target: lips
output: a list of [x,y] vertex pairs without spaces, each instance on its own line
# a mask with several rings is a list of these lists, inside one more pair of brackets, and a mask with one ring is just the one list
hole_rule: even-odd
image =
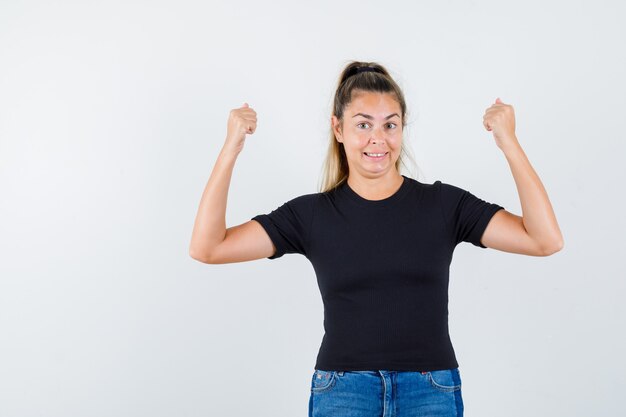
[[363,154],[366,158],[366,159],[374,161],[379,161],[383,159],[387,156],[388,152],[377,152],[379,153],[373,152],[373,154],[383,154],[380,156],[372,156],[366,155],[368,154],[364,152]]

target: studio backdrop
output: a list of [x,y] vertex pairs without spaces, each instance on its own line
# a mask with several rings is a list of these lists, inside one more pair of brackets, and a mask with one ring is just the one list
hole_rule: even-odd
[[587,3],[560,1],[333,2],[179,1],[46,2],[0,1],[0,417],[305,416],[310,392],[310,378],[323,334],[323,306],[312,265],[303,255],[289,254],[277,259],[218,265],[203,264],[189,257],[189,242],[201,195],[224,141],[229,111],[247,102],[258,114],[258,126],[236,161],[228,196],[227,227],[238,225],[299,195],[317,192],[329,137],[332,98],[340,70],[351,60],[378,62],[386,67],[405,93],[408,109],[405,136],[417,164],[404,174],[430,185],[438,180],[459,186],[520,216],[520,200],[506,160],[481,122],[484,112],[498,97],[515,108],[517,138],[546,188],[564,236],[564,249],[550,257],[521,256],[462,243],[456,248],[450,271],[449,325],[462,376],[466,416],[618,416],[625,382],[626,320],[623,232],[626,87],[625,6],[616,0]]

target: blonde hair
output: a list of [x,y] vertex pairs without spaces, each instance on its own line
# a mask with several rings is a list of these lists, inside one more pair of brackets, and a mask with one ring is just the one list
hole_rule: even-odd
[[[403,132],[406,125],[406,103],[401,89],[383,66],[375,62],[369,62],[351,61],[341,73],[334,96],[332,114],[336,116],[343,125],[343,112],[353,99],[353,92],[372,92],[389,93],[393,95],[400,106]],[[322,180],[319,188],[320,192],[330,191],[348,179],[349,168],[343,144],[338,142],[331,125],[327,154],[322,169]],[[401,172],[401,166],[406,166],[405,160],[411,161],[414,167],[416,164],[408,146],[403,138],[400,155],[395,165],[396,169]],[[368,67],[374,70],[358,72],[358,68]]]

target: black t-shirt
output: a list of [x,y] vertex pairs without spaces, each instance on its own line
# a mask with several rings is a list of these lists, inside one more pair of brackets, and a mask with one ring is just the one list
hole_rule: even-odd
[[403,175],[404,180],[400,188],[391,196],[382,200],[368,200],[361,197],[345,182],[331,191],[298,196],[267,214],[261,214],[252,218],[262,225],[275,245],[277,251],[267,259],[276,259],[287,253],[298,253],[307,257],[313,265],[324,306],[324,334],[314,369],[329,370],[391,370],[424,371],[454,368],[458,366],[448,331],[448,294],[449,268],[456,245],[463,241],[485,248],[479,241],[491,218],[502,206],[487,202],[458,187],[437,181],[433,184],[425,184]]

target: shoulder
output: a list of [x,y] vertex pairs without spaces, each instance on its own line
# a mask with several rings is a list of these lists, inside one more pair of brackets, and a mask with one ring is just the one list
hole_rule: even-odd
[[451,185],[444,183],[438,179],[432,183],[428,183],[422,182],[408,176],[407,179],[411,188],[420,192],[420,193],[424,193],[432,195],[438,194],[442,188],[449,188],[447,187],[458,188]]
[[294,206],[304,208],[309,208],[313,207],[316,203],[322,197],[322,193],[308,193],[310,194],[305,194],[294,197],[286,202],[285,204],[293,205]]
[[296,196],[286,201],[273,212],[280,212],[286,215],[300,217],[298,218],[304,219],[312,217],[318,202],[321,197],[321,193],[309,193]]
[[437,191],[440,195],[444,202],[452,200],[452,201],[456,201],[469,193],[467,190],[457,185],[456,185],[438,180],[433,184],[435,186]]
[[466,191],[466,190],[456,185],[438,180],[432,185],[438,190],[449,193],[462,193]]
[[413,187],[425,189],[434,189],[440,185],[441,181],[437,180],[432,183],[426,183],[405,175],[406,181],[407,179],[409,184]]

